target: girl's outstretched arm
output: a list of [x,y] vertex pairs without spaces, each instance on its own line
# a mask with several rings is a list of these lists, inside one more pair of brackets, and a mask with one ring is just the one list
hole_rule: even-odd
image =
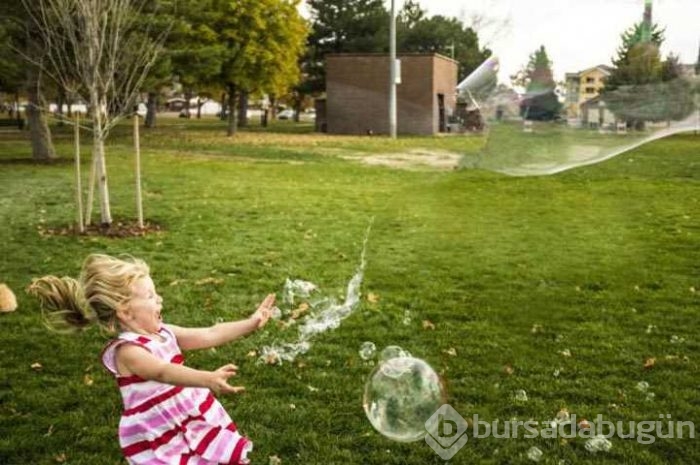
[[182,350],[204,349],[219,346],[246,335],[264,326],[270,318],[272,308],[275,301],[275,294],[269,294],[262,302],[254,313],[248,318],[243,320],[221,323],[205,328],[188,328],[172,325],[168,325],[175,335],[179,345]]
[[245,389],[241,386],[230,386],[226,380],[237,373],[237,367],[232,364],[225,365],[214,371],[197,370],[178,364],[169,363],[154,356],[147,350],[135,344],[124,344],[117,348],[116,361],[119,373],[123,376],[136,375],[144,379],[179,386],[208,388],[217,393],[238,393]]

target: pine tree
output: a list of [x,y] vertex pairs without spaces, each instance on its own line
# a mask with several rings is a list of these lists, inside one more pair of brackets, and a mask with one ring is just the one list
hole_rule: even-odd
[[656,24],[650,25],[643,22],[634,25],[621,35],[622,43],[618,49],[617,56],[613,61],[614,69],[606,81],[601,97],[617,118],[625,121],[629,127],[643,129],[646,121],[668,121],[685,119],[693,110],[692,89],[690,83],[682,77],[681,67],[676,56],[671,55],[663,62],[661,57],[660,48],[664,40],[664,31],[659,29]]
[[532,120],[551,120],[556,118],[559,114],[562,107],[555,92],[556,85],[551,68],[552,64],[548,56],[544,45],[543,45],[531,55],[528,65],[523,74],[522,84],[525,86],[526,94],[521,104],[520,108],[521,114],[524,118]]

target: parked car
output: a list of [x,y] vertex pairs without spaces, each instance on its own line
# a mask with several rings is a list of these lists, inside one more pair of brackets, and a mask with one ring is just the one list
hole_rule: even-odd
[[286,109],[278,113],[277,118],[277,119],[282,120],[284,120],[293,119],[294,115],[294,111],[291,109]]

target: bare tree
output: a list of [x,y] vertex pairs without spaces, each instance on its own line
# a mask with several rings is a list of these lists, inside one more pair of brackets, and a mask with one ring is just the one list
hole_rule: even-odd
[[112,128],[123,118],[134,113],[135,104],[144,81],[162,48],[167,32],[154,33],[143,29],[143,22],[137,22],[150,2],[146,0],[21,0],[38,27],[40,39],[46,52],[43,63],[38,63],[56,82],[70,93],[80,96],[89,106],[93,137],[93,157],[86,217],[86,223],[90,224],[93,185],[97,181],[100,203],[101,225],[109,225],[112,221],[110,207],[104,144]]

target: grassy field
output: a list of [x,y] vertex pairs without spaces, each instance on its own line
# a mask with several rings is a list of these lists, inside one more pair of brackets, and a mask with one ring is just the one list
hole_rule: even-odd
[[[51,235],[47,230],[68,226],[73,219],[72,164],[33,165],[25,135],[15,132],[0,133],[0,279],[16,291],[20,308],[14,313],[0,315],[0,464],[122,464],[116,433],[122,404],[115,383],[100,366],[98,355],[107,338],[94,329],[71,337],[51,333],[42,326],[36,303],[23,292],[33,277],[49,274],[77,276],[83,258],[90,252],[127,253],[146,259],[163,299],[166,322],[194,326],[247,316],[267,292],[280,292],[286,278],[310,280],[327,292],[341,295],[358,265],[364,232],[373,218],[360,306],[338,329],[317,336],[309,353],[283,366],[258,365],[249,352],[294,337],[271,323],[265,330],[217,350],[187,353],[187,365],[210,370],[233,360],[241,367],[237,381],[248,389],[241,397],[219,397],[241,430],[255,441],[254,464],[267,464],[274,455],[285,464],[437,464],[443,462],[425,442],[395,443],[374,432],[361,406],[364,383],[371,369],[357,354],[362,342],[373,341],[379,348],[396,343],[431,364],[445,381],[448,403],[466,418],[477,413],[482,420],[550,420],[562,409],[593,421],[599,413],[608,421],[666,421],[700,421],[698,398],[700,281],[700,138],[691,134],[660,140],[600,164],[543,177],[510,177],[481,170],[401,170],[363,164],[360,160],[380,154],[431,150],[473,154],[484,141],[478,137],[409,138],[339,137],[312,134],[309,126],[280,123],[266,132],[254,127],[227,139],[220,123],[172,120],[142,135],[144,214],[164,230],[139,238]],[[453,463],[528,464],[527,450],[538,446],[544,464],[700,464],[700,446],[687,438],[657,439],[652,445],[613,436],[611,451],[592,454],[585,449],[585,439],[472,439],[452,458]],[[131,140],[126,126],[116,131],[107,148],[113,213],[117,221],[135,218]],[[70,129],[58,129],[54,140],[63,159],[72,157]],[[518,389],[527,391],[527,402],[515,400]]]

